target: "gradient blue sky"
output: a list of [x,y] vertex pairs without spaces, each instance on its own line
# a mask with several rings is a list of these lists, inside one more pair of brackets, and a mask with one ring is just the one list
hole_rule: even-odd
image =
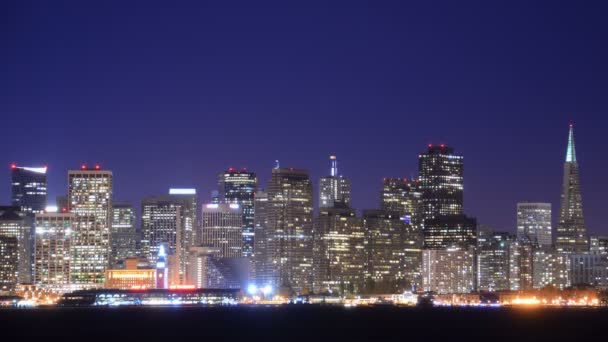
[[352,179],[355,208],[377,208],[382,177],[417,175],[417,156],[428,143],[447,143],[465,156],[465,212],[493,228],[515,231],[515,205],[521,200],[550,201],[557,216],[569,121],[574,121],[578,157],[581,170],[585,214],[590,232],[608,234],[605,218],[607,183],[606,132],[608,128],[608,23],[603,2],[543,2],[329,1],[228,1],[158,2],[96,1],[53,2],[3,1],[0,5],[0,110],[2,121],[0,168],[0,198],[8,203],[10,189],[9,162],[25,165],[49,164],[50,197],[66,192],[68,169],[96,161],[115,172],[115,200],[127,200],[138,206],[142,196],[164,193],[172,186],[197,187],[204,202],[216,185],[216,173],[228,167],[246,167],[258,173],[261,186],[265,186],[276,158],[282,165],[309,169],[317,187],[319,177],[329,173],[328,155],[337,154],[341,172]]

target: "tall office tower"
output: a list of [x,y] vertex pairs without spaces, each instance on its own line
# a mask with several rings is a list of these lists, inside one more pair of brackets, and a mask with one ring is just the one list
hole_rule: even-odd
[[36,214],[35,221],[36,230],[35,235],[34,262],[34,283],[39,286],[52,289],[60,289],[65,288],[70,282],[70,258],[74,228],[73,227],[73,219],[74,215],[70,213],[46,213],[42,214]]
[[503,232],[494,232],[488,236],[480,237],[478,240],[477,263],[477,288],[481,291],[500,291],[509,290],[510,286],[509,281],[509,248],[511,243],[514,239],[509,233]]
[[608,236],[590,236],[590,253],[593,254],[599,254],[608,255]]
[[350,180],[346,178],[338,173],[337,162],[336,156],[330,156],[331,167],[330,168],[330,175],[325,177],[320,177],[319,196],[319,207],[323,208],[328,207],[333,207],[340,204],[350,206],[351,196],[350,198],[351,187]]
[[563,289],[569,287],[571,284],[570,272],[571,270],[570,255],[555,251],[538,249],[533,252],[533,288],[540,289],[548,286],[552,286],[559,289]]
[[226,258],[237,258],[243,256],[243,240],[242,236],[243,224],[243,214],[239,204],[233,203],[229,204],[224,203],[220,204],[209,204],[203,205],[202,212],[201,229],[202,245],[208,247],[215,247],[221,251],[215,256]]
[[270,284],[274,289],[280,286],[287,287],[298,293],[304,293],[311,290],[313,277],[312,268],[313,198],[312,184],[307,171],[289,168],[276,168],[272,170],[272,174],[268,189],[267,240],[267,257],[265,261],[269,273],[266,277],[272,280]]
[[142,253],[148,260],[151,265],[155,264],[161,243],[163,244],[167,255],[166,260],[170,268],[169,272],[176,283],[184,283],[188,261],[187,254],[195,239],[199,240],[201,236],[195,236],[195,226],[197,222],[197,199],[195,189],[170,189],[169,195],[165,195],[143,198],[142,203],[142,238],[141,243]]
[[22,167],[13,163],[11,166],[11,174],[12,182],[11,186],[12,194],[12,205],[19,207],[26,217],[29,228],[25,233],[24,239],[23,243],[28,243],[26,256],[28,264],[26,268],[20,271],[20,282],[31,282],[32,276],[33,249],[34,239],[34,214],[44,212],[47,204],[47,167]]
[[137,235],[135,226],[136,222],[135,211],[133,207],[130,203],[122,203],[114,202],[112,206],[112,219],[111,244],[112,248],[111,255],[111,268],[114,269],[124,268],[126,259],[135,257],[138,255],[137,246]]
[[451,215],[449,216],[438,216],[432,219],[425,220],[424,225],[424,248],[431,249],[438,249],[454,247],[462,247],[466,248],[470,246],[476,246],[476,236],[477,226],[476,219],[461,215]]
[[382,210],[363,210],[363,216],[366,239],[367,264],[366,269],[366,282],[365,291],[369,293],[393,293],[419,287],[421,282],[422,237],[419,231],[413,230],[411,225],[403,220],[400,213]]
[[431,250],[433,249],[423,250],[422,265],[422,281],[424,291],[432,291],[439,294],[462,293],[469,293],[475,290],[475,284],[476,280],[475,273],[475,251],[473,246],[468,248],[454,248]]
[[419,175],[422,206],[422,215],[424,220],[431,219],[438,216],[453,215],[462,215],[463,211],[463,156],[455,154],[453,148],[443,145],[435,146],[430,144],[426,153],[419,155]]
[[550,248],[553,244],[552,238],[551,215],[551,203],[532,203],[525,202],[517,204],[517,239],[521,241],[528,240],[534,245],[546,248]]
[[366,256],[365,247],[365,235],[362,218],[356,218],[355,211],[344,204],[336,204],[330,208],[320,208],[314,231],[314,251],[313,255],[314,283],[314,292],[328,292],[342,294],[355,294],[361,292],[364,285]]
[[18,265],[19,261],[19,252],[18,239],[15,237],[0,234],[0,295],[9,294],[14,293],[18,281],[19,269]]
[[268,196],[267,192],[261,191],[255,192],[254,203],[255,210],[254,227],[255,227],[254,254],[252,272],[252,276],[258,286],[265,286],[265,284],[269,284],[274,280],[270,277],[271,273],[271,266],[267,261],[269,260],[268,249],[269,240],[268,239]]
[[242,254],[246,257],[252,257],[254,252],[255,237],[254,230],[254,218],[255,214],[254,201],[254,195],[257,190],[257,178],[255,173],[244,170],[237,170],[230,168],[219,175],[219,190],[220,200],[225,203],[236,204],[242,209],[242,233],[243,247]]
[[380,209],[391,212],[396,212],[408,223],[410,223],[417,227],[420,227],[421,213],[421,193],[419,190],[419,182],[415,181],[410,181],[405,178],[384,178],[383,183],[383,188],[380,195]]
[[576,157],[573,129],[573,125],[570,125],[566,158],[564,165],[564,171],[560,213],[556,236],[556,249],[561,252],[572,253],[581,253],[589,250],[588,240],[583,213],[579,173],[579,169]]
[[70,272],[71,283],[87,287],[99,287],[103,286],[105,271],[109,266],[111,247],[110,243],[111,235],[113,176],[111,171],[102,170],[99,164],[92,168],[83,165],[80,170],[69,170],[68,175],[68,187],[69,211],[74,214],[73,223],[72,250]]
[[32,217],[36,213],[42,213],[47,205],[47,167],[21,167],[11,163],[12,185],[12,205],[20,207],[22,212],[26,213]]
[[533,258],[534,246],[528,241],[523,241],[517,240],[511,242],[509,245],[509,289],[512,291],[523,291],[533,289]]
[[[26,212],[21,211],[21,208],[17,206],[0,206],[0,236],[9,239],[15,238],[18,243],[16,249],[18,257],[16,264],[15,262],[17,273],[19,283],[27,283],[31,282],[31,255],[32,247],[30,241],[32,223],[28,217]],[[5,242],[10,245],[11,241]]]

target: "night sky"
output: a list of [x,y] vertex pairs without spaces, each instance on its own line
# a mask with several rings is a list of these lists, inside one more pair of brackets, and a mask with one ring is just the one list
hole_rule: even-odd
[[57,2],[1,1],[0,10],[0,111],[2,120],[0,166],[0,199],[10,202],[10,164],[49,165],[50,202],[67,190],[67,170],[98,162],[115,173],[115,200],[129,201],[138,207],[142,196],[166,193],[169,187],[196,187],[205,202],[217,185],[217,173],[228,167],[245,167],[258,173],[261,187],[266,185],[276,158],[283,166],[309,169],[316,189],[319,177],[329,174],[329,154],[338,155],[340,172],[352,179],[354,208],[377,208],[382,177],[411,177],[417,175],[417,156],[431,143],[452,145],[465,159],[465,213],[496,229],[515,231],[515,202],[526,200],[551,202],[557,219],[569,121],[574,121],[577,152],[581,173],[584,208],[589,232],[608,234],[605,218],[607,186],[606,134],[608,127],[608,22],[602,2],[495,2],[375,1],[371,2],[254,1],[172,2],[91,1]]

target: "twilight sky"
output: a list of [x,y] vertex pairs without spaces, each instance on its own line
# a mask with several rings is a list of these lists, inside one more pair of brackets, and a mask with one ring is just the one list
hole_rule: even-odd
[[329,173],[328,155],[337,154],[341,173],[353,179],[353,205],[358,209],[378,207],[381,177],[410,177],[417,174],[417,156],[430,143],[447,143],[465,156],[465,206],[467,214],[496,229],[515,231],[515,202],[525,200],[551,202],[557,218],[569,121],[575,122],[576,151],[581,171],[584,208],[589,232],[608,234],[605,218],[607,183],[606,133],[608,129],[608,24],[602,2],[523,2],[349,1],[197,1],[131,2],[91,1],[55,2],[4,1],[0,2],[0,114],[2,124],[0,166],[0,199],[8,204],[10,196],[9,162],[25,165],[49,164],[50,199],[67,191],[67,170],[84,163],[98,162],[115,173],[115,200],[127,200],[138,206],[142,196],[165,193],[169,187],[196,187],[205,202],[216,185],[217,172],[228,167],[245,167],[256,172],[264,188],[276,158],[285,166],[309,169],[317,191],[318,178]]

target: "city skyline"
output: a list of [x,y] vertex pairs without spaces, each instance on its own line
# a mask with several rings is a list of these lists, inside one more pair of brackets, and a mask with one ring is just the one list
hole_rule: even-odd
[[[36,166],[48,164],[49,200],[65,193],[65,171],[85,162],[115,171],[115,199],[135,204],[143,197],[165,192],[170,187],[198,188],[202,202],[215,186],[217,173],[229,167],[247,167],[258,174],[260,184],[267,184],[275,159],[284,166],[309,169],[317,197],[317,179],[327,174],[327,156],[337,155],[341,171],[352,181],[352,207],[359,209],[375,208],[382,177],[410,177],[417,173],[417,157],[429,143],[450,145],[466,157],[465,212],[477,217],[480,223],[502,230],[514,230],[516,202],[551,202],[556,226],[562,177],[565,125],[575,122],[587,228],[590,233],[604,233],[608,230],[602,222],[605,160],[593,154],[604,142],[608,108],[605,98],[608,51],[604,34],[608,29],[601,6],[591,4],[567,6],[518,4],[463,4],[391,3],[374,6],[366,3],[276,4],[266,6],[253,4],[189,3],[166,8],[151,0],[146,6],[74,3],[71,7],[48,4],[2,3],[0,10],[8,29],[0,31],[7,50],[0,57],[0,106],[7,129],[0,142],[6,148],[0,161],[0,179],[9,179],[8,163]],[[7,199],[11,188],[0,185],[0,198]]]
[[[505,220],[514,222],[508,226],[489,223],[496,220],[488,220],[480,221],[479,217],[487,217],[486,213],[482,212],[475,212],[468,208],[473,207],[466,204],[470,201],[478,203],[479,199],[471,198],[470,191],[465,191],[465,196],[464,207],[467,214],[478,219],[478,223],[485,226],[489,226],[496,230],[517,233],[517,204],[521,202],[535,202],[527,199],[521,199],[517,202],[513,202],[513,208],[493,208],[493,210],[507,211],[512,215]],[[351,207],[355,209],[358,215],[362,214],[363,210],[376,209],[380,208],[377,201],[377,196],[382,192],[382,181],[388,177],[378,180],[371,180],[371,183],[378,183],[376,197],[371,199],[367,198],[356,198],[356,195],[351,195]],[[155,193],[150,192],[144,197],[131,200],[124,200],[116,195],[114,195],[114,201],[125,202],[134,206],[137,213],[137,222],[136,226],[138,230],[141,228],[141,209],[139,205],[143,198],[162,194],[166,192],[167,188]],[[197,197],[200,203],[212,203],[212,192],[217,191],[221,184],[214,183],[213,177],[208,183],[211,184],[208,189],[200,189],[196,188]],[[320,205],[319,198],[319,190],[320,192],[319,180],[326,176],[327,172],[319,171],[319,177],[314,178],[313,173],[307,167],[300,167],[310,172],[313,181],[314,203],[315,212],[317,213]],[[45,169],[45,176],[52,179],[58,177],[53,177],[52,170],[48,163],[33,164],[28,166],[13,161],[8,164],[7,169],[12,172],[16,167],[21,168],[27,168],[40,167]],[[269,179],[270,172],[274,167],[268,168],[268,173],[263,170],[254,170],[243,167],[243,172],[253,172],[258,173],[259,183],[258,188],[266,190]],[[453,148],[457,149],[458,155],[463,155],[467,161],[464,173],[465,175],[465,189],[467,189],[466,185],[471,183],[468,174],[469,166],[469,161],[465,154],[460,152],[457,147],[442,144],[438,145],[430,144],[424,147],[419,154],[423,154],[432,146],[441,149],[441,145],[447,148]],[[62,191],[56,191],[57,185],[48,181],[47,187],[48,195],[48,206],[52,206],[59,205],[53,200],[57,197],[62,195]],[[607,234],[608,230],[601,227],[593,227],[587,223],[587,230],[589,234]],[[553,199],[538,198],[536,202],[544,202],[551,203],[556,208],[560,207],[560,197]],[[594,222],[600,221],[596,216],[595,220],[588,212],[587,207],[593,207],[593,203],[585,204],[585,221]],[[106,166],[99,163],[81,163],[80,167],[88,167],[104,169],[108,169]],[[553,210],[552,217],[553,235],[559,220],[559,211]],[[571,130],[575,123],[570,122],[567,126],[569,129],[566,141],[567,146],[567,153],[570,153],[569,143],[571,138]],[[416,179],[420,174],[412,172],[408,177],[403,176],[403,178]],[[188,183],[185,181],[177,183],[188,187],[195,182]],[[365,207],[357,206],[358,203],[370,203],[370,207]],[[585,176],[584,171],[581,180],[581,184],[585,184]],[[582,187],[583,197],[587,198],[584,185]],[[562,154],[562,162],[568,158],[566,154]],[[216,180],[218,173],[223,174],[225,171],[215,171]],[[232,166],[223,168],[225,169],[236,170]],[[357,183],[351,192],[356,193]],[[169,184],[169,188],[177,188],[173,184]],[[585,169],[586,161],[583,160],[583,170]],[[114,172],[119,166],[110,168]],[[10,197],[5,203],[10,203]],[[154,188],[159,187],[155,184]],[[329,157],[336,158],[333,155]],[[323,160],[327,161],[327,157]],[[76,167],[69,167],[71,169]],[[66,175],[68,170],[66,169]]]

